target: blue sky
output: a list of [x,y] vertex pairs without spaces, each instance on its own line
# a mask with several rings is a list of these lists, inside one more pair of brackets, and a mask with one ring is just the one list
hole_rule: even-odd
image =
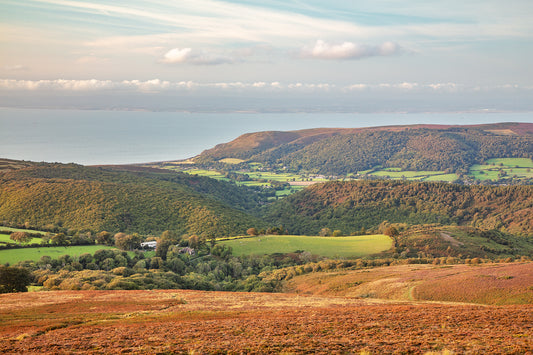
[[533,111],[533,21],[533,2],[529,0],[459,0],[257,1],[182,0],[178,1],[148,0],[144,1],[2,0],[0,8],[0,106],[34,107],[38,106],[63,107],[184,110],[359,111],[369,112],[400,111]]

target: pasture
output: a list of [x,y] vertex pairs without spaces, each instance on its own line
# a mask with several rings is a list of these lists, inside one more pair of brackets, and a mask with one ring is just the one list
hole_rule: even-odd
[[220,162],[228,164],[239,164],[243,162],[244,162],[244,160],[236,158],[226,158],[218,161]]
[[498,165],[502,164],[503,166],[512,167],[516,167],[533,168],[533,160],[526,158],[493,158],[495,159],[490,159],[486,161],[487,164],[492,165]]
[[533,178],[533,162],[531,159],[523,158],[497,158],[488,160],[483,164],[475,164],[470,169],[470,174],[475,178],[481,180],[497,180],[502,177],[506,178],[515,176],[519,178]]
[[75,257],[85,253],[89,253],[92,254],[98,250],[105,249],[117,249],[113,247],[100,245],[89,245],[85,246],[61,246],[53,247],[31,248],[23,248],[0,250],[0,264],[8,263],[13,265],[21,261],[38,261],[43,256],[49,256],[54,259],[55,259],[63,255],[68,255]]
[[37,233],[45,235],[47,232],[35,230],[29,229],[25,229],[15,228],[0,226],[0,231],[20,232]]
[[[0,244],[20,244],[10,239],[10,235],[6,234],[0,234]],[[27,243],[22,243],[24,244],[28,244],[41,243],[42,239],[40,238],[33,238]]]
[[392,240],[388,237],[384,235],[371,235],[339,237],[300,236],[292,235],[268,235],[266,236],[261,236],[223,241],[221,243],[232,247],[234,255],[248,255],[255,254],[259,255],[279,253],[289,253],[297,251],[306,251],[316,255],[333,258],[341,258],[360,257],[377,253],[390,249],[392,245]]

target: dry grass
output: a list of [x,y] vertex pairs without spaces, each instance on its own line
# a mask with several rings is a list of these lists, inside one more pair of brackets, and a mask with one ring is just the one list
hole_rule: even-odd
[[376,298],[394,300],[410,300],[456,302],[502,305],[507,304],[533,304],[533,262],[524,263],[467,265],[401,265],[362,270],[313,273],[296,277],[286,283],[285,291],[294,293],[332,296],[340,296],[362,298]]
[[68,291],[1,295],[0,300],[0,353],[86,353],[97,354],[120,353],[256,353],[380,354],[385,353],[443,354],[462,353],[527,353],[533,351],[531,340],[532,308],[525,306],[491,307],[467,305],[422,304],[409,302],[372,302],[335,297],[309,297],[286,294],[265,294],[165,290],[161,291]]

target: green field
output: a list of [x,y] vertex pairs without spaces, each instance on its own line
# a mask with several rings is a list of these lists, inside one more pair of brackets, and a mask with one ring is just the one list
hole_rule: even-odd
[[243,162],[244,162],[244,160],[236,158],[226,158],[219,161],[228,164],[239,164]]
[[97,245],[89,245],[87,246],[77,246],[67,247],[61,246],[55,247],[33,248],[26,248],[14,249],[0,250],[0,264],[8,263],[12,265],[18,262],[27,260],[38,261],[43,256],[49,256],[55,259],[56,258],[63,255],[78,256],[85,253],[93,254],[95,251],[103,249],[116,249],[116,248],[107,246]]
[[497,158],[493,159],[490,159],[485,163],[490,164],[497,165],[501,164],[505,166],[512,167],[516,167],[533,168],[533,160],[526,158]]
[[[484,165],[474,165],[470,167],[470,176],[479,180],[494,180],[507,179],[514,177],[521,179],[533,178],[533,160],[525,158],[495,158],[487,160]],[[348,174],[346,178],[353,178],[359,175],[368,175],[385,178],[394,179],[402,179],[414,181],[441,182],[453,182],[460,178],[456,173],[447,173],[444,171],[421,171],[403,170],[397,167],[391,167],[385,168],[381,166],[376,166],[371,169],[364,171],[360,171],[356,174]],[[258,163],[249,163],[250,171],[243,172],[239,171],[234,171],[234,173],[248,175],[251,180],[247,181],[236,181],[235,183],[239,185],[254,186],[270,186],[269,181],[286,182],[294,182],[311,181],[322,182],[332,180],[325,177],[315,177],[305,174],[264,171],[258,170],[263,166]],[[185,170],[181,167],[168,165],[163,168],[179,171],[190,174],[195,174],[220,180],[229,181],[222,172],[212,170],[194,169]],[[293,188],[275,192],[277,197],[283,197],[291,194],[299,190],[304,187]],[[230,158],[223,160],[229,164],[234,164],[241,163],[241,160]]]
[[180,169],[170,169],[173,170],[180,171],[191,175],[195,175],[207,177],[212,178],[219,180],[229,181],[230,179],[226,178],[223,173],[216,171],[211,170],[195,169],[184,170]]
[[340,258],[359,257],[377,253],[390,249],[392,242],[390,238],[384,235],[372,235],[341,237],[296,236],[292,235],[270,235],[248,238],[236,239],[220,242],[224,244],[232,247],[234,255],[239,255],[285,253],[294,252],[298,250],[308,251],[312,254],[333,258],[340,257]]
[[40,231],[28,229],[24,229],[12,228],[8,227],[0,226],[0,230],[2,231],[19,232],[37,233],[42,234],[46,234],[47,232]]
[[486,164],[479,164],[473,165],[470,169],[470,174],[475,178],[481,180],[497,180],[501,178],[509,178],[515,176],[519,178],[533,178],[533,162],[531,159],[523,158],[498,158],[486,160]]
[[[0,243],[3,244],[20,244],[10,239],[10,235],[4,234],[0,234]],[[29,243],[25,243],[23,244],[41,243],[42,239],[40,238],[32,238],[30,242]]]

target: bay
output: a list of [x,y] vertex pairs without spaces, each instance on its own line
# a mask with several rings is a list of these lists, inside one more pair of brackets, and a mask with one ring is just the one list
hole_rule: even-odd
[[86,165],[138,163],[185,159],[195,156],[217,144],[230,141],[245,133],[269,130],[281,131],[323,127],[360,127],[414,124],[478,124],[502,122],[533,122],[532,113],[415,113],[411,114],[385,113],[360,114],[352,113],[197,113],[171,112],[118,111],[0,108],[0,157],[21,160],[73,163]]

